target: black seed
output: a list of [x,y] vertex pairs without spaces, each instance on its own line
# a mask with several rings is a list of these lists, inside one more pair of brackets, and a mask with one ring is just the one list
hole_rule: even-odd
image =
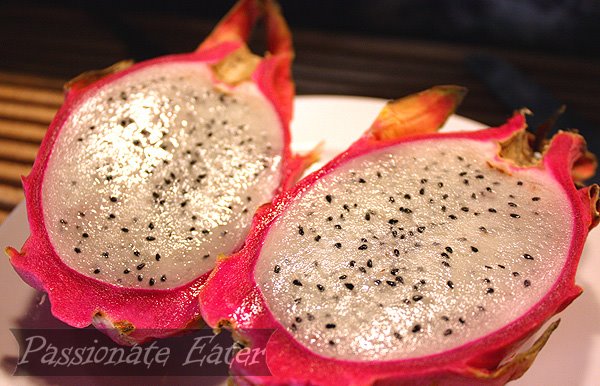
[[522,255],[522,257],[528,260],[534,260],[534,258],[529,254],[526,253]]
[[469,185],[469,180],[468,179],[464,179],[463,182],[465,185]]
[[513,218],[520,218],[520,215],[518,214],[512,213],[509,215]]
[[322,292],[326,289],[325,288],[323,285],[319,284],[316,285],[316,286],[319,291]]
[[448,194],[444,194],[442,197],[444,200],[448,198],[450,196]]
[[398,220],[396,219],[391,219],[387,221],[389,222],[388,223],[392,225],[396,224],[397,222],[398,224]]
[[531,285],[531,281],[527,279],[523,281],[523,283],[525,287],[529,287]]
[[411,298],[416,302],[419,301],[423,299],[423,296],[419,295],[415,295]]
[[394,249],[393,252],[396,257],[398,257],[400,255],[400,251],[398,249]]
[[143,275],[141,274],[140,273],[137,277],[137,279],[139,282],[143,281]]
[[476,253],[478,252],[478,248],[477,248],[473,246],[471,246],[471,248],[472,252]]
[[483,232],[486,232],[487,234],[487,229],[485,227],[481,226],[480,228],[479,226],[479,230]]
[[426,194],[425,193],[425,189],[423,188],[422,188],[419,190],[419,194],[422,195]]
[[488,269],[492,269],[492,267],[488,265],[484,265],[485,268]]
[[457,219],[457,216],[453,214],[449,215],[448,217],[453,220]]
[[84,238],[88,238],[89,236],[89,234],[85,232],[82,234],[83,239]]
[[166,275],[162,275],[160,279],[162,281],[160,282],[165,282],[166,280]]
[[492,213],[497,213],[497,210],[493,208],[489,208],[488,211]]
[[208,234],[211,232],[209,230],[205,229],[203,231],[202,229],[202,234]]
[[389,286],[394,287],[398,284],[394,281],[388,280],[386,282]]
[[125,274],[126,274],[130,273],[130,269],[128,268],[127,268],[122,272]]
[[335,343],[333,340],[329,340],[328,343],[328,344],[332,346],[336,344]]
[[147,236],[146,239],[148,241],[152,241],[156,240],[156,238],[152,236]]
[[109,257],[109,253],[106,251],[102,253],[101,256],[107,258]]
[[161,257],[161,255],[157,253],[155,256],[156,261],[160,261]]
[[518,181],[517,184],[517,185],[522,186],[523,184],[523,182],[522,181]]
[[427,182],[428,180],[424,178],[419,181],[423,184]]
[[274,270],[275,273],[280,273],[281,267],[279,265],[275,265]]
[[334,227],[334,228],[340,230],[338,229],[342,229],[341,225],[340,224],[336,224]]
[[74,250],[76,253],[81,253],[81,249],[77,247],[75,247]]
[[148,228],[152,230],[153,228],[154,230],[154,224],[153,223],[149,223]]
[[479,179],[483,179],[485,177],[483,175],[479,174],[480,175],[476,175],[475,178]]
[[316,236],[315,236],[314,240],[318,242],[321,238],[321,237],[322,236],[318,235]]
[[442,182],[438,182],[438,187],[442,188],[444,185]]
[[441,255],[441,256],[449,259],[450,257],[446,252],[442,252]]
[[129,229],[124,227],[120,229],[123,230],[121,231],[126,233],[129,232]]
[[338,242],[339,243],[335,243],[334,246],[339,249],[342,247],[342,244]]
[[442,316],[441,319],[445,321],[449,321],[449,317],[445,316]]
[[465,212],[468,212],[469,210],[469,208],[467,207],[461,207],[461,210]]
[[116,216],[115,215],[111,213],[108,217],[110,218],[108,219],[114,219]]
[[419,333],[417,332],[421,331],[421,325],[418,324],[414,326],[411,331],[414,333]]
[[347,275],[342,275],[338,277],[340,278],[338,279],[343,280],[347,278]]
[[394,197],[390,196],[389,198],[389,202],[392,203],[396,202],[395,201]]
[[367,262],[367,267],[371,268],[373,267],[373,263],[371,259],[370,258]]
[[346,283],[344,284],[347,289],[352,290],[353,290],[354,286],[352,283]]
[[362,178],[359,178],[358,182],[361,183],[366,183],[366,180]]
[[356,262],[353,260],[352,259],[349,263],[350,268],[351,267],[354,267]]
[[58,221],[62,224],[66,224],[69,222],[65,221],[67,220],[61,219]]
[[495,293],[494,292],[494,288],[489,287],[489,288],[486,289],[486,293],[489,294]]
[[379,286],[381,284],[381,280],[377,279],[376,280],[375,278],[374,283]]
[[301,286],[303,285],[298,279],[294,279],[292,283],[297,286]]
[[366,250],[368,248],[366,244],[363,244],[359,246],[358,249],[361,250]]
[[512,202],[508,202],[508,205],[511,207],[517,207],[517,204],[516,204]]
[[139,270],[143,269],[145,267],[145,263],[141,263],[135,267],[137,268],[135,269]]
[[332,201],[332,196],[330,195],[326,195],[325,198],[328,203],[331,203]]
[[303,235],[302,236],[304,235],[304,230],[302,226],[300,226],[299,225],[298,230],[299,235]]
[[539,197],[532,197],[532,201],[538,201],[542,198]]
[[364,220],[370,221],[371,217],[370,218],[370,213],[366,213],[364,217],[366,219]]
[[442,212],[445,212],[447,210],[446,206],[442,206],[441,208]]
[[324,326],[328,329],[332,329],[336,328],[336,325],[332,323],[329,323]]
[[446,267],[450,267],[450,265],[447,261],[443,261],[440,263]]
[[454,288],[454,284],[453,282],[449,280],[450,281],[446,281],[448,282],[446,283],[448,287],[452,289]]
[[100,269],[98,268],[97,268],[93,271],[95,275],[96,274],[99,274],[100,273]]
[[453,249],[449,246],[448,246],[444,248],[446,249],[445,250],[449,253],[453,253]]
[[417,231],[420,233],[423,233],[426,228],[427,227],[421,226],[419,227],[417,227]]
[[443,334],[445,335],[443,336],[448,336],[452,334],[452,329],[446,329]]
[[116,202],[118,201],[117,197],[113,196],[111,196],[110,199],[111,202]]
[[136,250],[134,250],[133,253],[135,256],[140,256],[140,252]]
[[396,276],[395,279],[398,283],[404,284],[404,280],[402,276]]

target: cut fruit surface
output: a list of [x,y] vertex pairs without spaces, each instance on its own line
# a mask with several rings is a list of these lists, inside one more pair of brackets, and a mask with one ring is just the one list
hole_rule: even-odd
[[281,160],[284,148],[283,130],[274,109],[255,86],[249,84],[230,90],[219,90],[213,86],[209,67],[183,63],[150,66],[106,85],[74,109],[58,136],[47,166],[42,192],[44,215],[51,243],[62,260],[74,270],[108,283],[128,287],[173,288],[187,283],[212,269],[218,253],[230,253],[241,245],[249,227],[251,216],[259,205],[269,201],[281,182]]
[[377,360],[402,359],[430,355],[456,347],[495,331],[526,312],[555,282],[567,258],[572,229],[572,213],[560,185],[536,170],[518,171],[509,176],[488,165],[485,159],[492,159],[497,151],[495,145],[447,138],[436,142],[416,141],[355,158],[322,177],[293,202],[271,227],[262,247],[254,273],[258,286],[275,318],[303,345],[322,355],[351,360]]

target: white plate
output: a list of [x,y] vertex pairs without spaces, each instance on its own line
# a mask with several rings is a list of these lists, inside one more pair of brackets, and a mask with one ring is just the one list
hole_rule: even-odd
[[[580,264],[577,281],[585,290],[584,294],[573,303],[561,316],[562,322],[530,370],[519,380],[512,384],[518,386],[540,385],[551,386],[576,385],[581,386],[594,386],[599,384],[600,375],[600,279],[600,230],[596,228],[588,238]],[[320,141],[326,141],[322,161],[313,170],[350,145],[370,124],[386,101],[380,99],[343,96],[301,96],[296,99],[295,116],[292,126],[295,150],[307,151]],[[34,308],[31,303],[40,297],[16,275],[6,258],[0,260],[0,297],[2,304],[0,315],[0,359],[4,364],[0,373],[0,385],[44,385],[47,381],[30,377],[11,377],[5,358],[18,356],[18,347],[9,329],[17,326],[17,320],[22,319]],[[27,222],[24,203],[21,203],[0,227],[0,248],[8,245],[21,246],[29,232]],[[444,129],[453,130],[473,130],[485,125],[459,116],[452,116]],[[107,378],[83,378],[71,379],[80,384],[114,384]],[[47,307],[42,307],[42,314],[34,317],[42,323],[48,323],[52,320]],[[213,384],[218,380],[203,378]],[[62,379],[61,383],[66,384],[69,379]]]

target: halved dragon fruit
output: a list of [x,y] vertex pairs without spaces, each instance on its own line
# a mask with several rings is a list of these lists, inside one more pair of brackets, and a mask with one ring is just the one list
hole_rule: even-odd
[[559,132],[539,153],[532,150],[522,111],[515,114],[504,126],[473,132],[435,133],[462,97],[462,88],[440,86],[387,105],[368,132],[341,155],[260,210],[244,250],[219,262],[200,294],[205,322],[216,328],[232,328],[248,345],[259,344],[258,329],[275,329],[265,346],[266,362],[273,376],[257,376],[239,360],[231,368],[240,383],[276,384],[421,385],[502,384],[522,376],[555,327],[554,322],[532,346],[518,353],[523,343],[582,292],[574,282],[576,268],[588,231],[599,222],[598,185],[578,189],[574,183],[593,172],[595,160],[585,149],[583,137],[571,132]]
[[[293,55],[289,29],[274,2],[245,0],[236,5],[195,52],[158,58],[135,65],[120,63],[106,70],[83,74],[68,84],[65,102],[50,126],[30,175],[23,179],[31,234],[20,253],[9,247],[8,253],[15,269],[29,284],[48,293],[54,315],[72,326],[83,327],[92,324],[108,330],[118,342],[131,343],[168,335],[197,321],[199,317],[197,294],[220,254],[229,254],[240,248],[249,230],[253,213],[262,203],[269,202],[277,191],[294,182],[311,158],[291,155],[289,127],[294,90],[289,71]],[[245,43],[256,20],[265,15],[269,54],[262,58],[251,53]]]

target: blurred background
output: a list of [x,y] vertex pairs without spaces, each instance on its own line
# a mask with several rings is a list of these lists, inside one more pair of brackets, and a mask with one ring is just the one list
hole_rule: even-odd
[[[530,123],[535,128],[564,103],[568,111],[559,122],[560,127],[576,127],[585,133],[592,149],[599,155],[600,88],[600,2],[593,0],[466,0],[462,1],[438,0],[306,0],[302,1],[282,0],[281,4],[294,35],[297,56],[293,69],[298,94],[357,95],[391,99],[439,84],[461,84],[471,91],[458,113],[491,125],[500,124],[514,109],[526,106],[535,112]],[[104,67],[126,58],[141,60],[165,54],[192,51],[235,1],[134,1],[96,0],[14,1],[0,2],[0,222],[22,198],[19,176],[28,172],[47,126],[62,100],[62,83],[84,71]],[[261,34],[256,34],[251,46],[261,53],[264,46]]]

